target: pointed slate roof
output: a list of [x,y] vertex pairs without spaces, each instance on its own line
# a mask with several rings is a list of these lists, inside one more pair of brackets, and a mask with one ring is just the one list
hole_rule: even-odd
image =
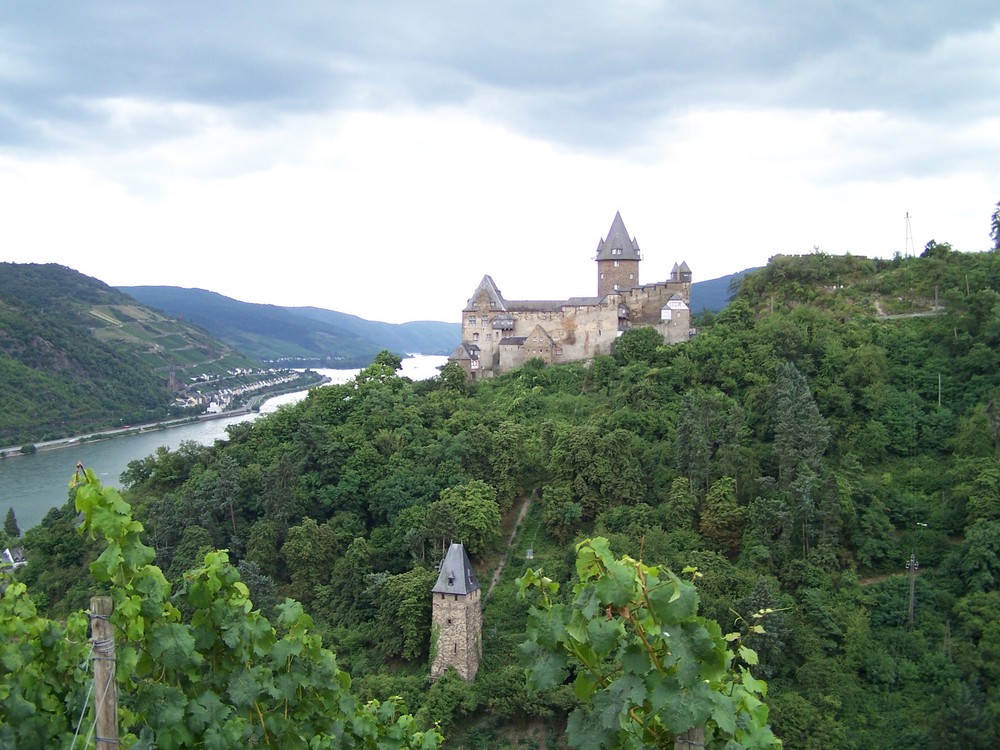
[[464,311],[470,311],[475,310],[475,301],[481,294],[485,294],[488,298],[490,302],[490,308],[500,311],[507,311],[506,303],[493,279],[489,275],[485,275],[468,301]]
[[[601,241],[598,245],[596,260],[640,260],[639,247],[634,238],[630,239],[619,212],[617,212],[606,239]],[[618,254],[613,251],[619,249]]]
[[457,594],[466,595],[481,588],[476,578],[470,561],[461,543],[452,543],[445,557],[440,566],[440,571],[437,581],[432,589],[432,593]]

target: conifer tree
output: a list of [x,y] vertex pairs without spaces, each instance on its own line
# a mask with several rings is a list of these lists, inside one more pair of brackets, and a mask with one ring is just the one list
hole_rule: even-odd
[[9,507],[5,520],[4,529],[5,534],[12,540],[20,537],[20,531],[13,507]]
[[787,489],[803,474],[820,474],[820,462],[829,442],[830,431],[815,402],[806,379],[792,362],[786,362],[778,368],[772,398],[772,407],[775,455],[778,466],[778,479],[780,487]]

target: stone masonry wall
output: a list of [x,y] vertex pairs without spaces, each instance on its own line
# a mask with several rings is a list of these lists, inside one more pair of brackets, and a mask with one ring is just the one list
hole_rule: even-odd
[[437,633],[437,644],[431,671],[431,678],[440,677],[452,666],[464,680],[471,682],[475,678],[481,658],[481,638],[482,622],[480,606],[480,592],[478,589],[467,595],[433,593],[432,622]]
[[[616,260],[598,260],[598,296],[602,297],[615,291],[615,284],[620,289],[625,289],[639,285],[639,261],[626,259]],[[619,265],[615,266],[616,261]]]
[[[520,358],[512,351],[507,351],[501,360],[500,338],[531,335],[537,325],[541,325],[561,351],[552,357],[554,363],[589,360],[599,354],[610,354],[619,333],[618,309],[621,304],[629,309],[627,327],[652,326],[664,335],[667,344],[688,340],[690,313],[675,314],[669,323],[661,322],[661,309],[675,293],[689,303],[691,282],[665,281],[608,294],[602,302],[595,305],[565,305],[555,310],[498,312],[490,309],[487,300],[476,301],[476,310],[465,313],[463,323],[463,341],[480,346],[480,378],[517,367],[528,357],[522,353]],[[514,319],[514,328],[495,332],[490,321],[499,315]],[[475,318],[475,325],[469,325],[470,318]]]

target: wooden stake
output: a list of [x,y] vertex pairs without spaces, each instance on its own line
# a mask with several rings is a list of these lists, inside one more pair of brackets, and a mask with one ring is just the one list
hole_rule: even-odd
[[117,692],[115,682],[115,645],[113,627],[108,618],[112,612],[112,597],[92,597],[91,602],[91,622],[96,722],[95,732],[96,750],[118,750],[117,706]]
[[704,727],[695,727],[683,733],[676,738],[674,746],[675,750],[690,750],[695,747],[700,749],[705,747],[705,732]]

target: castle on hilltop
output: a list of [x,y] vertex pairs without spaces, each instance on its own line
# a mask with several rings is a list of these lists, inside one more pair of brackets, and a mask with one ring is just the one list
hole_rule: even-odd
[[639,283],[640,250],[637,243],[626,231],[621,214],[617,212],[607,236],[598,243],[596,258],[598,269],[597,296],[555,301],[505,300],[491,276],[485,275],[462,312],[462,342],[449,358],[462,366],[470,380],[485,378],[519,367],[532,358],[541,358],[546,364],[591,360],[595,355],[612,353],[615,341],[626,330],[636,327],[652,327],[662,334],[666,343],[686,341],[690,336],[690,308],[691,272],[686,263],[675,264],[668,280],[645,285]]

